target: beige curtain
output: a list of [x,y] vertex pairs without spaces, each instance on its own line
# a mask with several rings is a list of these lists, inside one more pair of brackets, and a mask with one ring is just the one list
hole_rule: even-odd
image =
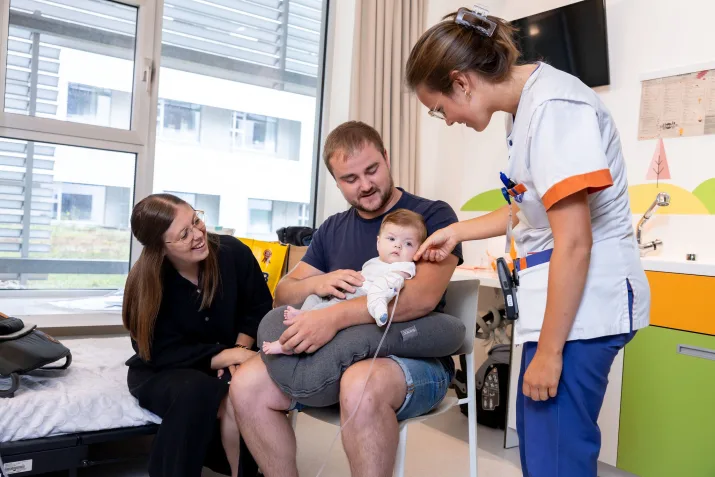
[[382,136],[391,161],[392,172],[396,185],[416,194],[419,146],[418,141],[419,116],[418,99],[404,87],[405,65],[412,47],[424,30],[426,0],[357,0],[350,111],[350,119],[362,121],[376,128]]

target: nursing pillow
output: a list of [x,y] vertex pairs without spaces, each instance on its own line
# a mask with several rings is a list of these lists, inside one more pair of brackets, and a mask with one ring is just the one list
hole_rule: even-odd
[[[271,378],[285,394],[304,405],[314,407],[324,407],[339,403],[340,377],[350,365],[374,355],[385,329],[373,323],[349,327],[338,332],[332,340],[312,354],[284,355],[261,355]],[[449,356],[456,352],[463,344],[466,330],[464,324],[455,317],[440,313],[432,313],[422,318],[406,322],[393,322],[377,356],[382,357],[393,355],[408,358],[436,358]],[[260,323],[258,330],[258,344],[260,349],[265,341],[276,341],[287,328],[283,323],[285,306],[270,311]]]

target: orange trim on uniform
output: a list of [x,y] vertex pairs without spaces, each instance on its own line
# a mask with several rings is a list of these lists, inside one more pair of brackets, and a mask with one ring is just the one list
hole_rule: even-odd
[[518,184],[512,188],[508,189],[506,189],[508,194],[512,197],[517,197],[522,194],[524,194],[527,190],[526,186],[522,183]]
[[542,200],[547,211],[556,203],[567,197],[583,190],[587,189],[589,194],[603,190],[613,185],[613,181],[609,168],[600,170],[567,178],[556,184],[547,191]]
[[528,267],[526,258],[519,258],[519,266],[522,271]]

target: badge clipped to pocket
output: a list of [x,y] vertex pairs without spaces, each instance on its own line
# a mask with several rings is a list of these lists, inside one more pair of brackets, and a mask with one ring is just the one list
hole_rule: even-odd
[[516,289],[518,284],[507,263],[504,258],[498,258],[496,261],[496,265],[500,286],[504,295],[506,316],[507,320],[514,320],[518,319],[519,313],[516,294]]

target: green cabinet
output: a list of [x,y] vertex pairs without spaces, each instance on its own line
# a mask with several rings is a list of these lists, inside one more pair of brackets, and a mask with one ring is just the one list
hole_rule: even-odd
[[715,336],[706,335],[651,326],[638,332],[635,338],[625,349],[618,449],[618,467],[641,477],[715,477]]

